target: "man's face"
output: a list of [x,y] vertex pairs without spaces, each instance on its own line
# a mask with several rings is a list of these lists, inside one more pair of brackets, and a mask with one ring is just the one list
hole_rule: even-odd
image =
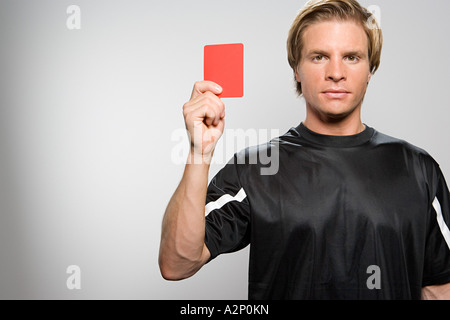
[[370,71],[370,64],[368,58],[368,38],[362,26],[352,21],[337,21],[331,20],[317,23],[307,27],[303,35],[303,45],[302,57],[296,72],[296,78],[301,84],[304,97],[309,111],[322,118],[338,120],[345,118],[356,110],[360,108],[371,76]]

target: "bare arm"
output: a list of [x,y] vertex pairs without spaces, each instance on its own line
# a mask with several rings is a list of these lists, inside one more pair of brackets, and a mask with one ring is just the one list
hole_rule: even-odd
[[163,221],[159,260],[160,269],[163,277],[168,280],[180,280],[191,276],[197,272],[206,262],[209,258],[210,254],[204,243],[205,227],[205,215],[204,210],[209,166],[206,164],[187,164],[185,170],[183,177],[179,185],[167,206]]
[[448,284],[432,286],[424,287],[422,290],[422,299],[425,300],[450,300],[450,283],[446,283]]
[[190,136],[191,144],[190,152],[181,182],[169,202],[163,219],[159,258],[159,265],[162,276],[168,280],[180,280],[192,276],[209,260],[210,253],[204,242],[205,234],[205,204],[208,180],[209,165],[213,155],[214,148],[224,129],[224,106],[222,102],[216,95],[221,92],[221,88],[217,89],[217,85],[211,82],[197,82],[194,86],[191,100],[183,106],[183,112],[187,129]]

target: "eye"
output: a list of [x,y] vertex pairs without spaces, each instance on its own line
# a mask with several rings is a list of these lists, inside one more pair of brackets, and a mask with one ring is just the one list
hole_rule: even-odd
[[350,62],[358,62],[359,60],[360,59],[356,56],[349,56],[345,58]]
[[319,62],[324,60],[325,57],[322,55],[318,55],[314,57],[313,56],[313,61]]

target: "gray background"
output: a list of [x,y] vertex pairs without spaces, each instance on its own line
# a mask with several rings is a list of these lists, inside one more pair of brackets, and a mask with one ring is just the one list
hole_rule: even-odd
[[[261,1],[199,1],[99,1],[40,1],[0,0],[0,299],[247,299],[248,248],[238,253],[220,256],[191,279],[180,282],[167,282],[161,278],[157,263],[162,216],[169,200],[181,177],[184,166],[173,159],[173,152],[181,143],[172,136],[183,129],[182,104],[188,100],[194,82],[203,76],[203,45],[242,42],[245,47],[245,94],[243,99],[226,99],[226,129],[277,130],[282,134],[302,121],[305,115],[303,99],[296,98],[291,70],[287,63],[285,45],[288,29],[305,0]],[[450,45],[448,41],[450,2],[446,0],[419,1],[401,0],[363,0],[362,5],[379,5],[385,40],[381,68],[373,78],[363,108],[363,122],[387,134],[401,138],[427,150],[440,164],[445,175],[450,178],[449,123]],[[81,30],[67,30],[67,6],[75,4],[81,8]],[[73,264],[81,267],[81,290],[68,290],[66,268]],[[220,161],[211,167],[210,178],[224,165]]]

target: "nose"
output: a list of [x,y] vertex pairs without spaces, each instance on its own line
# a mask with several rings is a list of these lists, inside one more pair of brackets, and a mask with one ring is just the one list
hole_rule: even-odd
[[330,59],[326,71],[326,80],[330,80],[334,82],[338,82],[346,79],[346,74],[345,67],[342,60],[340,59]]

